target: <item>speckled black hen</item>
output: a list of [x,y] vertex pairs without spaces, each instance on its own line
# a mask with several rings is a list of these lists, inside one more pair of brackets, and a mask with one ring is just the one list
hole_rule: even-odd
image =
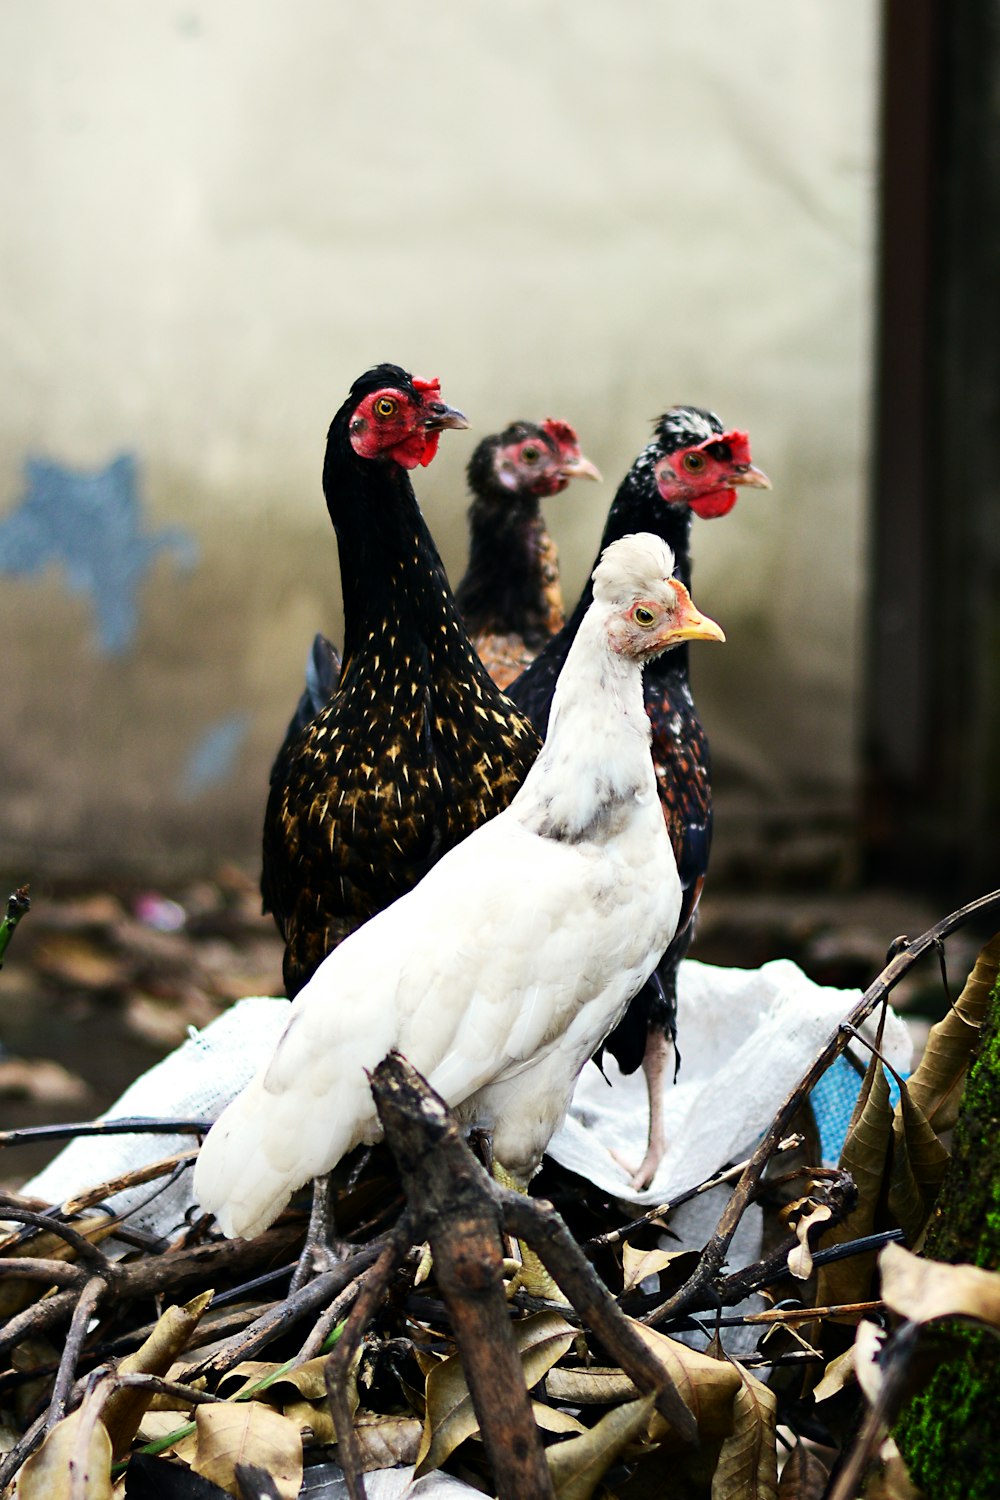
[[[661,802],[681,880],[683,903],[677,934],[652,977],[633,1000],[625,1017],[604,1043],[626,1074],[643,1065],[650,1097],[649,1148],[632,1181],[638,1188],[649,1184],[663,1155],[662,1089],[669,1047],[675,1029],[677,968],[692,939],[696,909],[708,866],[712,821],[709,746],[690,691],[686,644],[649,665],[644,680],[644,698],[652,726],[652,751]],[[771,488],[766,476],[751,464],[747,434],[725,431],[716,414],[686,405],[671,408],[655,425],[655,437],[640,454],[618,489],[601,540],[601,549],[631,532],[657,532],[675,552],[675,574],[689,589],[691,582],[689,538],[693,513],[707,519],[725,515],[736,503],[736,486]],[[567,624],[506,692],[545,735],[555,682],[593,594],[590,580]]]
[[565,622],[557,551],[541,513],[541,499],[563,492],[573,478],[601,479],[598,469],[583,456],[575,430],[568,423],[549,417],[540,424],[521,420],[479,442],[466,470],[472,501],[468,511],[470,547],[467,570],[456,589],[456,600],[472,642],[496,684],[504,689],[523,671]]
[[325,707],[284,744],[274,765],[264,825],[262,894],[285,939],[284,979],[289,996],[296,994],[324,958],[349,932],[415,885],[443,853],[508,804],[538,752],[539,736],[495,687],[467,637],[435,546],[420,511],[406,470],[432,461],[442,428],[467,426],[463,416],[442,402],[438,383],[416,380],[397,366],[383,363],[359,378],[330,426],[323,473],[323,489],[338,541],[344,609],[344,653],[339,680]]

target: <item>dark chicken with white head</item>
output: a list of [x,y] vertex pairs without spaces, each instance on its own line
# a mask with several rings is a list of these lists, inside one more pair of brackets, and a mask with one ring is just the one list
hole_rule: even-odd
[[[677,969],[693,938],[695,914],[708,866],[712,824],[709,746],[690,691],[687,647],[682,645],[647,668],[643,684],[645,704],[652,726],[652,751],[661,804],[674,851],[683,892],[683,903],[676,935],[655,970],[604,1045],[627,1074],[643,1065],[649,1094],[650,1114],[647,1153],[633,1175],[633,1185],[642,1188],[652,1181],[664,1150],[662,1087],[675,1027]],[[608,515],[600,549],[633,532],[655,532],[671,547],[676,557],[675,575],[690,589],[691,573],[689,540],[693,514],[708,520],[726,515],[735,505],[739,487],[770,488],[768,477],[752,465],[747,433],[725,430],[715,413],[688,406],[674,406],[655,423],[655,437],[641,453],[620,486]],[[545,735],[556,680],[592,598],[592,583],[588,580],[571,618],[525,672],[507,690],[508,696],[529,715],[541,735]]]
[[520,420],[479,442],[466,470],[472,501],[468,511],[470,542],[468,569],[456,589],[456,600],[472,642],[495,682],[503,689],[519,675],[565,622],[557,552],[541,513],[541,500],[564,491],[573,478],[601,479],[598,469],[583,455],[575,430],[565,421],[549,418],[540,424]]

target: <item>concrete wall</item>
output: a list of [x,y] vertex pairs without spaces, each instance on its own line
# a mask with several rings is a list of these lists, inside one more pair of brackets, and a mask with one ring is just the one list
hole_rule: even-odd
[[716,753],[721,843],[784,807],[842,815],[854,789],[865,522],[877,27],[875,0],[714,0],[698,7],[678,0],[439,0],[435,6],[263,0],[5,0],[0,6],[0,126],[5,150],[5,211],[0,222],[0,629],[2,637],[0,864],[25,878],[60,869],[133,868],[161,874],[231,856],[254,859],[270,759],[296,697],[312,631],[339,629],[337,557],[318,482],[325,429],[353,376],[381,357],[442,378],[444,396],[470,414],[472,431],[448,436],[416,487],[454,578],[464,559],[464,465],[478,437],[514,416],[564,415],[607,478],[549,503],[570,595],[581,585],[617,482],[648,435],[648,419],[676,400],[708,405],[749,432],[775,494],[747,494],[726,522],[695,525],[696,599],[727,626],[729,645],[696,653],[696,690]]

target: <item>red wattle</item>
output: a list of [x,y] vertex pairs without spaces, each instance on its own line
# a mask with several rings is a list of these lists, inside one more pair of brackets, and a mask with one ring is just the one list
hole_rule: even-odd
[[719,518],[729,513],[736,503],[737,494],[734,488],[710,492],[692,499],[689,503],[691,508],[700,518],[707,519]]

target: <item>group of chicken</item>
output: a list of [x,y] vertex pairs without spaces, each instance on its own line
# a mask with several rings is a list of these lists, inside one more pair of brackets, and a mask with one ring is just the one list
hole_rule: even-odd
[[253,1236],[272,1221],[298,1187],[329,1172],[348,1151],[379,1136],[367,1073],[394,1048],[405,1054],[462,1121],[490,1131],[498,1173],[525,1190],[587,1061],[608,1049],[626,1073],[644,1066],[649,1095],[648,1145],[632,1183],[649,1184],[664,1151],[661,1099],[674,1031],[677,967],[691,940],[712,838],[709,751],[688,684],[688,641],[724,637],[689,599],[691,517],[718,518],[732,510],[739,487],[771,487],[751,461],[748,438],[705,410],[681,405],[668,410],[617,489],[591,579],[564,620],[557,560],[539,505],[577,478],[599,479],[568,422],[518,422],[479,443],[468,466],[470,553],[467,571],[454,594],[414,493],[409,472],[432,463],[443,430],[468,427],[463,414],[443,401],[439,384],[383,363],[358,378],[329,428],[322,483],[339,548],[344,612],[343,655],[318,635],[310,658],[306,688],[273,767],[264,828],[262,891],[285,941],[284,976],[291,1004],[289,1021],[270,1060],[210,1130],[196,1166],[195,1195],[228,1235]]

